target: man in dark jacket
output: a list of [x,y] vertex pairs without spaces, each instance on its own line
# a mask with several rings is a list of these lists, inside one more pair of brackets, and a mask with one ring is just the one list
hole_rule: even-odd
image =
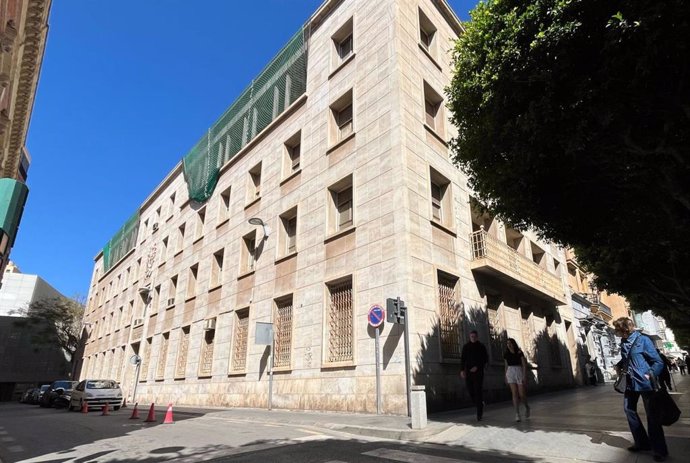
[[463,346],[460,363],[461,375],[466,382],[466,386],[469,392],[471,398],[477,409],[477,420],[481,422],[483,414],[483,386],[484,368],[488,361],[488,355],[485,346],[479,342],[477,330],[470,331],[470,341]]

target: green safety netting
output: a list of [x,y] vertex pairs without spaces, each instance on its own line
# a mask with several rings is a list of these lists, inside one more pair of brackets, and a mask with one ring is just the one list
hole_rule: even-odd
[[300,30],[252,82],[197,143],[183,159],[183,166],[190,199],[200,203],[205,202],[214,191],[218,178],[220,168],[306,91],[307,59],[307,50],[304,30]]
[[123,226],[106,245],[103,250],[104,273],[108,271],[111,267],[126,255],[135,246],[139,227],[139,211],[131,216]]
[[[293,36],[287,44],[242,93],[237,99],[183,158],[183,170],[188,189],[190,199],[202,204],[211,197],[218,180],[220,168],[306,91],[307,65],[307,48],[306,29],[303,28]],[[139,214],[137,211],[103,248],[104,271],[106,272],[135,246],[139,225]]]

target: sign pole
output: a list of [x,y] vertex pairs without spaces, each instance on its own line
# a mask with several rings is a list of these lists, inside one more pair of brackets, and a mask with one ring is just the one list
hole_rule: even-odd
[[[407,409],[408,417],[412,416],[411,415],[411,389],[410,366],[409,334],[409,314],[406,308],[404,316],[404,340],[405,362],[405,377],[406,381],[407,403]],[[397,297],[397,306],[401,308],[401,302],[400,297]]]
[[380,331],[379,327],[376,327],[375,332],[375,345],[376,367],[376,385],[377,415],[380,415],[382,413],[381,406],[381,376],[380,353]]
[[269,359],[269,383],[268,406],[268,411],[272,410],[272,403],[273,381],[273,368],[274,346],[272,341],[270,346]]

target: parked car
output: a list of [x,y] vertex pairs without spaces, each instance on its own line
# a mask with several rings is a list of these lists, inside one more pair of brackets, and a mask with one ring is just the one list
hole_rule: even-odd
[[78,382],[67,380],[59,380],[53,382],[45,392],[39,401],[39,405],[42,407],[52,407],[56,399],[60,396],[65,395],[70,395],[74,386]]
[[21,395],[19,398],[19,402],[22,403],[30,403],[30,398],[33,392],[36,388],[34,387],[30,387],[32,388],[27,388]]
[[28,403],[36,405],[37,404],[39,404],[45,392],[50,388],[50,384],[46,384],[34,389],[31,395]]
[[116,381],[100,379],[98,380],[93,379],[89,380],[84,380],[77,384],[71,394],[71,398],[69,404],[69,410],[80,409],[85,402],[89,407],[104,407],[106,403],[114,410],[119,410],[122,404],[123,397],[121,387]]

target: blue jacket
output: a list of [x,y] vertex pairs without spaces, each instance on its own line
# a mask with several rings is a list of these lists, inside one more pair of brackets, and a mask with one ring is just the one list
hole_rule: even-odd
[[[628,368],[629,380],[627,384],[627,388],[637,392],[652,391],[653,388],[650,380],[644,376],[652,370],[657,379],[664,369],[664,363],[659,355],[653,342],[649,337],[637,331],[631,334],[628,338],[621,341],[621,355],[623,359],[628,358]],[[636,340],[638,340],[631,353],[630,350]],[[619,365],[623,365],[624,359]]]

